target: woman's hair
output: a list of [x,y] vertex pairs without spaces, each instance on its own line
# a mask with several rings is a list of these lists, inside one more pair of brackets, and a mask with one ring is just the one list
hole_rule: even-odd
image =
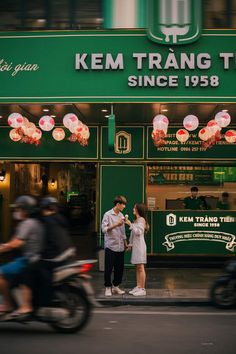
[[145,224],[145,232],[148,232],[149,230],[149,226],[147,216],[147,206],[143,203],[139,203],[141,204],[135,204],[135,207],[139,215],[139,216],[144,218],[146,223]]

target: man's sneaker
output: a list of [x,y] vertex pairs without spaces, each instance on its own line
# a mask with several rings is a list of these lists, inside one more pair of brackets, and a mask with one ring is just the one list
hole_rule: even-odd
[[140,290],[140,288],[136,286],[137,287],[134,287],[131,291],[130,289],[129,294],[133,295],[139,288]]
[[112,291],[114,294],[122,295],[125,294],[125,291],[120,289],[119,286],[113,286]]
[[146,290],[144,288],[140,288],[136,290],[133,294],[135,296],[146,296]]
[[106,287],[105,290],[105,296],[112,296],[112,294],[111,287]]

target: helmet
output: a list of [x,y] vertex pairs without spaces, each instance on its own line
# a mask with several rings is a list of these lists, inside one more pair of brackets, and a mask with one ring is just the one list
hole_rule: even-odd
[[55,209],[58,205],[58,200],[56,198],[50,196],[43,198],[41,201],[41,208],[44,209]]
[[30,214],[35,212],[37,208],[37,201],[34,197],[27,195],[24,195],[17,197],[13,205],[10,205],[14,208],[19,208],[28,213],[29,214]]

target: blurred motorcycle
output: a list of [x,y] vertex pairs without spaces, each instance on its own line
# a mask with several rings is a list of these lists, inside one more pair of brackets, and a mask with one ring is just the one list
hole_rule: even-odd
[[[55,330],[62,333],[75,333],[85,327],[91,316],[93,306],[97,305],[96,301],[94,297],[94,292],[90,281],[91,277],[88,273],[92,268],[94,264],[98,260],[81,260],[55,268],[53,276],[53,298],[50,306],[40,307],[34,300],[34,312],[28,321],[22,321],[19,319],[11,319],[11,315],[5,315],[0,318],[0,322],[4,322],[15,321],[23,323],[28,323],[32,321],[38,321],[47,323]],[[12,291],[12,297],[14,293],[14,288]],[[34,288],[33,290],[33,297],[34,295]]]
[[225,271],[227,274],[219,276],[214,282],[210,290],[210,298],[212,302],[215,306],[219,308],[226,309],[232,308],[236,306],[236,261],[231,261],[225,266]]

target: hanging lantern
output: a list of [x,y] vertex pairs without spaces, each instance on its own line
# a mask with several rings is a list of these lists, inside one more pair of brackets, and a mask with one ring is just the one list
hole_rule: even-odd
[[221,128],[217,123],[215,120],[210,120],[207,124],[208,130],[209,128],[210,136],[215,135],[219,130],[220,132]]
[[53,138],[57,141],[60,141],[64,139],[65,137],[65,133],[64,129],[60,128],[55,128],[52,133]]
[[164,115],[160,115],[162,114],[155,116],[153,120],[153,128],[154,132],[156,130],[163,130],[166,134],[167,132],[169,122],[168,118]]
[[211,137],[211,134],[208,127],[204,127],[199,131],[198,135],[201,140],[206,141]]
[[71,123],[73,123],[75,126],[76,122],[78,122],[79,121],[77,116],[76,115],[72,113],[70,113],[66,114],[63,118],[63,123],[65,127],[69,129]]
[[89,139],[90,135],[89,129],[87,125],[83,124],[82,129],[80,133],[81,137],[86,140]]
[[9,133],[9,136],[12,141],[16,142],[21,140],[22,136],[17,130],[18,129],[11,129]]
[[50,116],[46,116],[48,115],[41,117],[39,121],[39,124],[40,128],[44,131],[48,131],[52,130],[55,125],[55,123],[54,119]]
[[18,128],[22,126],[24,122],[24,119],[22,115],[18,113],[13,113],[9,115],[8,120],[8,124],[13,128]]
[[215,121],[217,122],[218,126],[222,128],[226,127],[230,124],[231,120],[231,118],[229,114],[225,111],[220,111],[222,112],[218,112],[215,116]]
[[34,123],[30,122],[26,125],[27,126],[22,127],[22,129],[25,135],[29,137],[33,137],[32,136],[36,130],[37,129]]
[[193,115],[188,115],[184,118],[183,123],[184,128],[188,130],[189,131],[193,131],[197,129],[199,125],[199,121],[197,117]]
[[176,136],[177,140],[181,142],[182,143],[186,142],[189,138],[189,134],[187,130],[183,129],[179,129],[176,133]]
[[236,143],[236,131],[234,130],[229,130],[225,132],[225,140],[229,143]]
[[36,141],[41,139],[42,135],[42,131],[40,129],[36,128],[35,129],[35,130],[31,136],[32,138],[36,140]]
[[75,133],[77,130],[80,131],[82,130],[83,124],[80,120],[76,119],[78,120],[72,121],[70,122],[68,128],[69,129],[71,133]]

